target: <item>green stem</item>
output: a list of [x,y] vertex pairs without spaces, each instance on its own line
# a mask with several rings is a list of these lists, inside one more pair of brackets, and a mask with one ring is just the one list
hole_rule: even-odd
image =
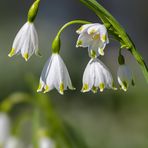
[[76,24],[88,24],[92,23],[84,20],[74,20],[72,21],[71,21],[62,26],[57,35],[58,36],[62,35],[61,34],[65,29],[71,25]]
[[139,64],[148,83],[148,68],[145,62],[142,57],[138,52],[133,42],[129,36],[123,28],[115,18],[102,6],[95,0],[80,0],[81,2],[89,8],[96,13],[96,14],[103,22],[108,29],[110,31],[111,31],[114,36],[121,44],[121,45],[125,45],[126,47],[131,53]]
[[35,107],[33,117],[32,123],[33,127],[32,126],[33,130],[33,147],[35,148],[39,148],[38,143],[38,132],[40,125],[40,115],[39,108]]
[[76,24],[88,24],[92,23],[87,21],[81,20],[74,20],[72,21],[71,21],[62,26],[60,30],[58,32],[54,40],[53,39],[52,48],[52,52],[55,53],[59,53],[61,44],[60,38],[61,34],[65,29],[71,25]]

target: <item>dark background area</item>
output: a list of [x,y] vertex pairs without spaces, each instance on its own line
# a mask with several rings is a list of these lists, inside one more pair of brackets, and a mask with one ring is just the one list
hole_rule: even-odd
[[[102,93],[93,94],[91,93],[83,94],[80,92],[82,83],[82,77],[85,67],[89,60],[87,49],[75,48],[75,44],[77,39],[76,29],[80,27],[78,25],[74,25],[65,30],[62,36],[62,43],[61,54],[69,70],[73,83],[77,90],[73,92],[67,91],[64,96],[60,96],[55,90],[49,93],[56,108],[60,116],[72,124],[84,137],[91,148],[147,148],[148,146],[148,89],[146,81],[137,63],[130,54],[129,52],[125,52],[127,64],[129,64],[133,71],[136,81],[136,86],[131,88],[125,93],[120,90],[116,91],[106,90]],[[35,24],[39,37],[40,44],[39,47],[43,57],[41,58],[34,56],[27,63],[19,56],[11,58],[11,59],[7,56],[11,48],[15,35],[20,28],[26,21],[26,15],[33,0],[1,0],[0,3],[0,65],[0,98],[3,99],[13,92],[30,92],[27,79],[30,74],[34,76],[38,81],[44,64],[51,54],[50,49],[52,41],[58,30],[63,24],[74,19],[82,19],[94,22],[100,22],[96,15],[83,5],[77,0],[56,0],[52,1],[46,0],[41,0],[41,3],[39,11]],[[148,18],[148,0],[109,0],[98,0],[103,6],[109,10],[122,25],[132,38],[138,50],[148,65]],[[119,44],[111,40],[111,44],[105,49],[105,56],[100,59],[109,67],[113,74],[117,87],[116,72],[118,65],[117,61]]]

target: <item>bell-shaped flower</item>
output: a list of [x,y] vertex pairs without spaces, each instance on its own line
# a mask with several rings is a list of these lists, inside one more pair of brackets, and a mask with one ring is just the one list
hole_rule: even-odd
[[74,89],[72,85],[72,83],[67,69],[65,64],[64,63],[64,62],[60,56],[59,54],[55,53],[53,53],[51,57],[52,58],[49,58],[44,67],[40,78],[40,82],[39,87],[37,91],[37,92],[41,92],[44,88],[44,93],[48,92],[54,88],[55,88],[60,92],[58,93],[63,94],[65,89],[67,89],[67,87],[70,89]]
[[56,145],[54,141],[53,140],[46,137],[43,137],[39,139],[39,148],[56,148]]
[[99,56],[100,55],[104,55],[104,50],[106,46],[109,42],[109,40],[107,30],[105,26],[101,24],[97,23],[93,23],[95,24],[88,24],[84,25],[79,29],[76,31],[79,35],[77,42],[76,48],[77,47],[88,47],[89,55],[90,57],[95,58]]
[[11,136],[10,136],[7,141],[4,147],[5,148],[22,148],[23,146],[22,140],[21,142],[18,138]]
[[121,89],[124,89],[122,90],[127,91],[128,88],[130,84],[134,85],[134,79],[132,73],[130,69],[126,64],[123,64],[119,66],[117,73],[118,82],[119,82]]
[[7,140],[9,136],[10,132],[10,120],[7,114],[3,113],[0,113],[0,147],[4,147],[3,146]]
[[116,87],[115,89],[114,84],[112,76],[108,69],[100,60],[96,58],[97,59],[91,59],[88,64],[84,72],[83,77],[83,83],[82,92],[87,92],[91,90],[95,93],[97,92],[98,88],[99,88],[101,92],[106,88],[110,88],[116,90]]
[[15,55],[21,54],[23,58],[27,61],[33,54],[34,53],[38,54],[38,36],[34,25],[33,22],[28,22],[26,23],[25,23],[16,36],[13,43],[12,49],[8,56],[11,57]]

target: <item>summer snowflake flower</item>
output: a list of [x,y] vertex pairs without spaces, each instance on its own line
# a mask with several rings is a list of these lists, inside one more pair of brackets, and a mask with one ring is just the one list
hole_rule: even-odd
[[0,113],[0,147],[4,145],[4,144],[7,140],[9,136],[10,132],[9,134],[10,130],[10,121],[8,116],[6,116],[8,115],[4,113]]
[[132,73],[130,69],[127,65],[123,64],[124,65],[120,65],[117,72],[118,80],[119,83],[122,90],[123,89],[125,91],[127,91],[128,88],[130,83],[133,85],[134,85],[134,81]]
[[88,64],[84,72],[83,77],[83,85],[82,92],[87,92],[91,90],[95,93],[96,93],[98,89],[99,87],[101,92],[106,88],[111,88],[116,90],[116,87],[115,89],[114,84],[112,76],[108,69],[99,59],[95,58],[96,59],[91,59]]
[[42,148],[56,148],[56,146],[53,140],[45,137],[41,137],[43,138],[39,139],[39,147]]
[[97,23],[93,24],[89,24],[83,25],[79,30],[78,28],[77,32],[79,35],[77,42],[76,48],[77,47],[88,47],[89,55],[91,57],[95,58],[100,55],[104,55],[104,50],[106,46],[109,42],[107,30],[105,26],[101,24]]
[[17,138],[15,137],[9,137],[6,143],[4,148],[22,148],[23,146],[22,142]]
[[38,51],[38,36],[34,25],[33,22],[28,22],[26,23],[25,23],[16,36],[14,41],[13,44],[12,49],[8,56],[11,57],[18,54],[21,54],[23,58],[27,61],[33,54],[35,51],[36,55]]
[[53,89],[54,88],[55,88],[60,92],[58,93],[62,94],[65,92],[63,91],[67,89],[67,87],[70,89],[74,89],[72,85],[70,77],[67,69],[62,59],[58,53],[53,53],[51,57],[47,62],[44,67],[40,78],[40,82],[39,87],[37,91],[37,92],[41,92],[44,88],[44,93],[45,93]]

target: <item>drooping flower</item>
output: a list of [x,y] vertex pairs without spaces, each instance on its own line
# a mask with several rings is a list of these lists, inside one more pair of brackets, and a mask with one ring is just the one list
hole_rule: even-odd
[[130,84],[134,85],[134,81],[132,73],[130,69],[126,64],[123,64],[119,66],[117,73],[118,81],[120,85],[121,89],[124,89],[122,90],[127,91],[128,88]]
[[48,92],[54,88],[55,88],[60,92],[58,93],[62,94],[65,92],[63,91],[67,89],[68,86],[68,88],[73,90],[75,88],[73,88],[69,74],[65,64],[64,63],[64,62],[58,53],[53,53],[51,57],[46,63],[44,67],[40,78],[40,82],[39,87],[37,91],[37,92],[41,92],[44,88],[44,93]]
[[56,145],[53,140],[46,137],[43,137],[39,139],[39,148],[56,148]]
[[26,23],[25,23],[16,36],[13,43],[12,49],[8,56],[11,57],[15,55],[21,54],[23,58],[27,61],[33,54],[34,53],[36,53],[37,55],[38,49],[38,36],[34,25],[33,22],[28,22]]
[[14,137],[9,137],[4,147],[5,148],[22,148],[23,146],[23,144],[18,138]]
[[93,23],[95,24],[88,24],[84,25],[80,28],[77,31],[77,32],[79,35],[77,42],[76,48],[77,47],[88,47],[89,55],[90,57],[95,58],[99,56],[100,55],[104,55],[104,50],[106,46],[109,42],[107,30],[105,26],[101,24],[97,23]]
[[7,114],[3,113],[0,113],[0,147],[4,145],[8,138],[10,133],[10,120]]
[[98,88],[99,88],[101,92],[106,88],[110,88],[116,90],[116,87],[115,89],[114,84],[112,76],[107,67],[97,58],[93,59],[91,59],[88,64],[84,72],[83,77],[83,83],[82,92],[87,92],[91,90],[95,93],[97,92]]

